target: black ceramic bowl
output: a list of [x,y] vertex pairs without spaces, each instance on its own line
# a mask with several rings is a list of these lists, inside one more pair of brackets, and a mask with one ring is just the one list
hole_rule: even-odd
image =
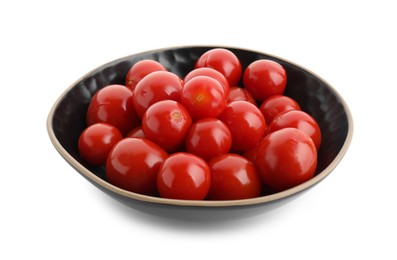
[[238,56],[244,69],[252,62],[259,59],[269,59],[277,61],[286,69],[288,80],[285,94],[295,99],[300,105],[303,111],[307,112],[316,119],[321,129],[323,138],[321,148],[318,155],[318,166],[315,177],[302,184],[284,191],[256,198],[243,200],[215,201],[200,201],[176,200],[147,196],[127,191],[114,186],[105,180],[104,167],[94,167],[88,164],[80,157],[77,146],[78,139],[80,134],[86,126],[85,121],[86,111],[91,98],[96,91],[110,84],[124,84],[125,76],[130,67],[139,60],[146,59],[152,59],[160,62],[170,71],[183,78],[192,69],[197,58],[206,51],[220,46],[186,46],[155,50],[136,54],[112,61],[93,70],[82,77],[66,90],[55,103],[48,116],[47,125],[49,136],[53,144],[62,157],[83,176],[92,183],[107,193],[123,201],[141,201],[159,204],[166,204],[186,206],[196,206],[215,207],[249,205],[265,203],[281,199],[297,193],[317,183],[328,175],[338,164],[346,152],[351,141],[353,132],[352,117],[346,104],[336,90],[322,79],[311,72],[291,62],[270,55],[249,50],[221,46],[230,50]]

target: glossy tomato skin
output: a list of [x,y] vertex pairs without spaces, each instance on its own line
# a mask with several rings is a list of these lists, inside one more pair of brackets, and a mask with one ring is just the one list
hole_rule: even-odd
[[125,84],[128,87],[132,90],[134,90],[139,81],[149,74],[156,71],[167,71],[165,67],[161,64],[158,62],[154,60],[142,60],[137,62],[132,66],[131,67],[127,73],[126,77]]
[[288,189],[300,184],[312,178],[314,175],[317,165],[317,150],[311,138],[300,130],[295,128],[284,128],[266,136],[261,143],[255,158],[255,165],[265,185],[276,191],[280,191]]
[[288,111],[280,113],[279,115],[274,118],[272,122],[269,126],[267,130],[267,134],[274,132],[281,129],[290,127],[299,129],[310,137],[313,141],[317,150],[319,150],[321,143],[322,136],[320,128],[318,124],[315,119],[305,112],[304,111],[292,110],[293,111]]
[[187,135],[185,145],[186,143],[186,151],[190,153],[194,154],[202,158],[206,161],[218,155],[228,153],[231,147],[232,141],[232,137],[230,131],[226,125],[221,121],[217,119],[213,118],[205,118],[195,122],[191,127]]
[[132,100],[133,92],[125,86],[121,85],[109,85],[97,91],[91,100],[87,111],[86,122],[88,126],[93,124],[102,122],[110,124],[118,128],[123,135],[127,134],[130,130],[139,125],[139,118],[135,111]]
[[244,101],[234,101],[227,105],[224,111],[219,118],[229,129],[232,135],[232,150],[240,152],[243,152],[254,147],[261,139],[263,136],[267,127],[265,120],[262,114],[256,106],[248,102]]
[[173,73],[166,71],[157,71],[151,73],[142,79],[136,86],[134,90],[134,97],[133,102],[135,110],[138,114],[141,119],[148,108],[149,107],[156,102],[167,99],[177,101],[178,101],[179,103],[183,85],[182,80],[178,76]]
[[220,83],[216,80],[210,77],[206,76],[196,76],[187,82],[184,86],[182,92],[181,98],[181,102],[187,109],[189,113],[194,120],[210,117],[216,118],[222,113],[225,108],[227,103],[225,93]]
[[237,85],[241,78],[242,72],[242,67],[240,62],[237,56],[232,52],[226,49],[222,48],[215,48],[208,51],[201,55],[197,61],[196,60],[195,68],[207,67],[212,68],[218,71],[223,74],[228,81],[230,86]]
[[195,77],[200,76],[207,76],[216,79],[221,85],[224,91],[226,96],[228,96],[229,95],[230,87],[228,82],[224,75],[218,71],[214,69],[206,67],[201,67],[203,68],[198,68],[191,71],[186,75],[184,79],[184,83],[188,82],[190,80]]
[[227,103],[230,103],[234,101],[246,101],[251,103],[255,105],[257,105],[256,102],[248,91],[244,88],[243,88],[236,86],[231,86],[230,89],[227,101]]
[[161,164],[169,155],[160,147],[154,143],[146,139],[140,138],[125,138],[115,145],[109,154],[106,164],[106,179],[112,184],[118,187],[129,191],[152,196],[157,195],[157,174]]
[[180,152],[181,153],[174,153],[167,158],[161,166],[157,178],[157,185],[160,196],[165,198],[193,200],[203,200],[207,195],[210,187],[211,179],[211,175],[210,170],[206,162],[202,159],[192,154]]
[[183,144],[188,131],[192,123],[192,120],[186,108],[181,104],[175,101],[169,100],[164,100],[156,103],[149,107],[142,119],[142,129],[146,137],[156,143],[169,152],[173,152],[180,148]]
[[287,96],[281,95],[273,95],[265,100],[260,106],[259,108],[260,110],[263,114],[265,118],[267,124],[269,125],[274,118],[279,114],[283,112],[294,110],[301,110],[301,109],[298,103],[293,99]]
[[276,95],[282,95],[286,87],[287,77],[285,69],[278,63],[274,61],[265,59],[261,59],[253,62],[248,66],[244,72],[243,81],[244,87],[248,90],[255,100],[262,102],[271,96]]
[[223,154],[212,159],[208,162],[211,172],[211,187],[207,199],[214,200],[233,200],[254,198],[260,196],[262,184],[261,180],[253,163],[241,156],[236,154]]
[[93,165],[105,165],[108,154],[115,144],[123,138],[121,132],[115,127],[109,124],[103,123],[97,123],[87,127],[81,134],[78,141],[78,147],[81,157],[88,162]]
[[129,132],[125,137],[129,137],[142,138],[146,138],[144,134],[141,126],[137,126],[139,127],[136,127]]

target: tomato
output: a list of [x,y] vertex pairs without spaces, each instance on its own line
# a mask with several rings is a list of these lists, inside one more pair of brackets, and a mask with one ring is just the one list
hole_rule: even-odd
[[211,186],[207,198],[211,200],[227,200],[248,199],[260,196],[262,183],[260,178],[253,163],[241,156],[236,154],[223,154],[212,159],[208,162],[211,172]]
[[211,179],[211,175],[210,170],[206,162],[201,158],[191,154],[185,153],[175,153],[168,157],[161,166],[157,178],[157,185],[160,196],[166,198],[192,200],[203,200],[207,195],[210,187]]
[[181,97],[181,102],[187,109],[194,120],[208,117],[212,117],[216,118],[221,114],[226,106],[226,98],[225,93],[220,83],[216,80],[210,77],[206,76],[196,76],[187,82],[184,86]]
[[255,160],[255,165],[264,183],[275,191],[280,191],[288,189],[300,184],[312,178],[314,175],[317,165],[317,150],[311,138],[300,130],[295,128],[285,128],[272,133],[266,136],[261,143]]
[[207,67],[212,68],[218,71],[223,74],[229,83],[230,86],[238,84],[241,78],[242,72],[242,67],[240,62],[238,58],[234,53],[229,50],[222,48],[215,48],[206,52],[199,57],[195,64],[195,68]]
[[232,141],[232,137],[230,131],[226,125],[221,121],[217,119],[211,118],[206,118],[199,120],[192,125],[187,135],[186,140],[186,151],[201,157],[202,158],[207,161],[213,157],[222,154],[228,153],[231,147]]
[[224,111],[219,118],[229,129],[232,135],[232,149],[240,152],[245,151],[255,146],[263,136],[265,132],[267,126],[263,115],[258,108],[254,105],[248,102],[244,101],[235,101],[229,104],[228,104]]
[[143,117],[142,124],[142,128],[145,136],[162,147],[169,152],[172,152],[180,148],[183,144],[187,133],[192,123],[192,120],[186,108],[178,102],[170,100],[164,100],[156,103],[149,107]]
[[278,115],[279,113],[292,110],[301,110],[301,109],[298,103],[293,99],[289,97],[282,95],[275,95],[268,98],[261,104],[259,108],[260,110],[263,114],[265,118],[267,124],[270,124],[274,117]]
[[88,126],[93,124],[102,122],[110,124],[118,128],[123,135],[127,134],[130,130],[139,125],[139,119],[134,109],[132,100],[133,92],[125,86],[121,85],[109,85],[97,91],[91,100],[87,111],[86,122]]
[[320,148],[321,142],[321,131],[319,126],[315,119],[314,119],[308,114],[302,111],[292,110],[293,111],[288,111],[281,113],[273,119],[272,123],[269,126],[267,130],[267,134],[274,132],[281,129],[290,127],[299,129],[310,137],[313,141],[315,145],[317,150]]
[[261,102],[271,96],[276,95],[282,95],[286,87],[287,77],[285,69],[278,63],[274,61],[265,59],[261,59],[253,62],[248,66],[244,72],[243,78],[243,82],[244,86],[256,100]]
[[207,76],[216,79],[221,85],[224,91],[226,96],[228,96],[229,95],[230,87],[228,82],[224,75],[218,71],[214,69],[206,67],[202,67],[204,68],[199,68],[195,69],[190,72],[185,76],[184,81],[185,83],[197,76]]
[[106,179],[112,184],[118,187],[129,191],[152,196],[157,195],[157,174],[160,166],[169,155],[160,147],[154,143],[146,139],[138,138],[125,138],[115,145],[109,154],[106,164]]
[[119,130],[115,127],[111,125],[104,123],[97,123],[87,127],[81,134],[78,141],[78,147],[81,157],[88,162],[93,165],[104,165],[107,157],[110,151],[115,144],[123,138],[123,137]]
[[234,101],[246,101],[256,105],[256,102],[248,91],[244,88],[243,88],[236,86],[231,86],[230,89],[229,95],[227,101],[227,103],[230,103]]
[[131,67],[127,73],[125,83],[126,86],[133,90],[139,82],[142,79],[147,75],[153,72],[158,71],[166,71],[166,69],[163,65],[156,61],[152,60],[141,60],[136,63]]
[[178,76],[170,72],[166,71],[156,71],[158,72],[153,72],[142,79],[136,86],[134,90],[134,97],[133,101],[134,107],[140,118],[142,118],[148,107],[158,101],[165,100],[174,100],[179,102],[183,86],[182,81]]
[[141,126],[139,126],[135,128],[130,131],[126,136],[127,137],[144,138],[145,138],[145,135],[144,134]]

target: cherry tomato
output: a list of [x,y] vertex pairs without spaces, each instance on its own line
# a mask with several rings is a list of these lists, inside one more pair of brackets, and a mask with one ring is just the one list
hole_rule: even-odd
[[248,66],[244,72],[243,78],[243,82],[244,86],[256,100],[261,102],[271,96],[276,95],[282,95],[286,87],[287,79],[286,71],[280,64],[276,62],[271,60],[262,59],[253,62]]
[[184,141],[187,133],[192,123],[192,120],[186,108],[178,102],[170,100],[164,100],[156,103],[149,107],[149,108],[144,115],[142,122],[142,128],[145,136],[162,147],[167,151],[172,152],[180,148]]
[[226,125],[221,121],[217,119],[211,118],[205,118],[195,122],[191,127],[186,138],[186,151],[190,153],[194,154],[202,158],[206,161],[218,155],[228,153],[231,147],[232,141],[232,137],[230,131]]
[[207,198],[211,200],[225,200],[248,199],[260,196],[262,183],[253,163],[241,156],[236,154],[224,154],[211,159],[208,164],[211,171],[211,186]]
[[240,62],[237,56],[232,52],[226,49],[222,48],[215,48],[208,51],[201,55],[197,61],[196,60],[195,68],[207,67],[212,68],[218,71],[223,74],[229,83],[230,86],[237,85],[241,78],[242,72],[242,67]]
[[115,145],[109,154],[106,164],[106,179],[112,184],[118,187],[129,191],[147,195],[157,195],[157,174],[161,164],[162,164],[168,155],[163,149],[154,143],[146,139],[138,138],[125,138]]
[[220,83],[216,80],[210,77],[206,76],[197,76],[188,81],[184,86],[181,97],[181,102],[187,109],[194,120],[197,120],[202,118],[211,117],[215,118],[219,116],[223,111],[226,106],[226,98],[225,93]]
[[125,86],[121,85],[109,85],[97,91],[91,100],[87,111],[86,122],[88,126],[93,124],[102,122],[110,124],[118,128],[123,135],[127,134],[130,130],[139,125],[139,119],[133,106],[132,100],[133,92]]
[[216,79],[221,85],[224,90],[226,96],[228,96],[229,95],[230,87],[228,82],[224,75],[218,71],[214,69],[206,67],[202,67],[204,68],[198,68],[193,70],[186,75],[184,79],[185,84],[190,80],[195,77],[198,76],[207,76]]
[[115,144],[123,138],[123,137],[119,130],[115,127],[109,124],[103,123],[97,123],[87,127],[80,135],[78,143],[78,147],[81,157],[88,162],[93,165],[103,165],[106,163],[106,159],[110,151]]
[[267,126],[263,115],[258,108],[254,105],[248,102],[244,101],[235,101],[229,104],[228,104],[224,111],[219,118],[228,127],[231,132],[232,136],[232,149],[236,151],[242,152],[254,147],[257,144],[264,134]]
[[230,103],[234,101],[246,101],[256,105],[256,102],[248,91],[244,88],[243,88],[236,86],[231,86],[230,89],[229,95],[227,101],[227,103]]
[[157,178],[157,185],[160,196],[166,198],[192,200],[203,200],[207,195],[210,187],[211,179],[211,175],[210,170],[206,162],[201,158],[189,153],[175,153],[168,157],[161,166]]
[[142,118],[148,107],[158,101],[165,100],[174,100],[179,102],[183,86],[182,81],[178,76],[170,72],[166,71],[156,71],[158,72],[153,72],[142,79],[136,86],[134,92],[134,107],[140,118]]
[[136,127],[129,132],[126,136],[127,137],[144,138],[145,138],[145,135],[144,134],[141,126],[137,126],[139,127]]
[[308,114],[302,111],[292,110],[293,111],[288,111],[280,113],[279,115],[274,118],[272,122],[269,126],[267,130],[267,134],[274,132],[281,129],[290,127],[299,129],[310,137],[313,141],[315,145],[317,150],[320,148],[321,142],[321,132],[320,128],[315,119],[314,119]]
[[298,103],[293,99],[289,97],[282,95],[275,95],[268,98],[261,104],[259,108],[260,110],[263,114],[265,118],[267,124],[270,124],[274,117],[278,115],[279,113],[292,110],[301,110],[301,109]]
[[158,71],[166,71],[166,69],[163,65],[156,61],[152,60],[141,60],[134,64],[129,70],[126,76],[125,85],[131,89],[133,91],[135,87],[141,79],[142,79],[147,75],[153,72]]
[[295,128],[285,128],[272,133],[266,136],[261,143],[255,160],[255,165],[264,183],[269,187],[276,191],[280,191],[288,189],[300,184],[308,180],[313,177],[317,166],[317,150],[311,138],[300,130]]

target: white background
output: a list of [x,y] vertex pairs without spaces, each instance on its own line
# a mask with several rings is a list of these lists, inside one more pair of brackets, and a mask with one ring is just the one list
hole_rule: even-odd
[[[165,259],[247,259],[255,257],[265,259],[396,259],[397,210],[396,129],[396,31],[397,17],[394,1],[288,1],[149,1],[2,1],[0,5],[0,94],[1,131],[0,148],[1,171],[0,188],[0,259]],[[324,181],[281,206],[220,221],[176,218],[168,215],[131,208],[119,203],[90,184],[68,165],[56,151],[49,140],[46,129],[47,116],[54,102],[68,86],[91,69],[115,59],[142,51],[172,46],[194,44],[226,45],[251,49],[279,56],[308,68],[332,84],[347,102],[353,115],[355,130],[351,146],[341,163]]]

